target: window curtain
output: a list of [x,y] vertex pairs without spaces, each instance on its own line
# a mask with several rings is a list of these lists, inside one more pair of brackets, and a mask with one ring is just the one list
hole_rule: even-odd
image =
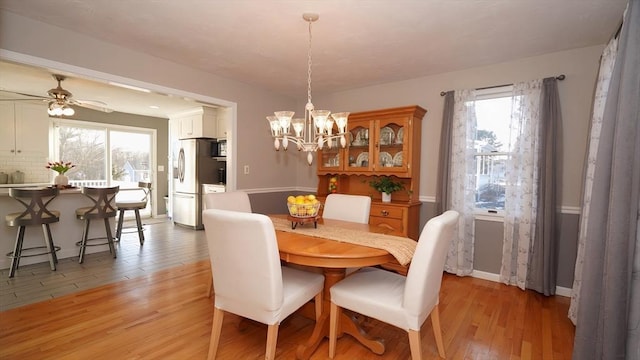
[[451,150],[449,172],[448,191],[447,199],[441,199],[446,203],[448,208],[458,211],[461,215],[457,229],[457,233],[451,242],[445,265],[445,271],[461,276],[470,275],[473,270],[475,183],[475,165],[473,148],[474,136],[476,128],[475,107],[474,108],[475,90],[461,90],[454,92],[454,101],[446,103],[449,107],[444,113],[452,113]]
[[640,359],[640,253],[638,224],[640,213],[640,85],[640,0],[629,0],[619,41],[617,53],[605,105],[592,182],[591,200],[586,227],[586,238],[584,244],[584,259],[579,297],[581,302],[577,312],[577,320],[573,359]]
[[450,179],[450,171],[451,155],[452,151],[451,146],[452,137],[451,136],[453,124],[454,98],[454,91],[447,91],[444,97],[444,102],[443,117],[440,140],[439,160],[438,167],[438,175],[436,193],[436,215],[440,215],[447,210],[449,205],[448,198],[448,190]]
[[537,199],[537,209],[533,210],[536,214],[537,221],[535,222],[528,267],[526,287],[548,296],[555,295],[557,274],[557,266],[558,238],[556,228],[557,209],[558,205],[557,198],[557,184],[561,183],[559,175],[558,161],[556,154],[562,154],[560,140],[561,124],[561,118],[560,103],[556,77],[550,77],[542,80],[539,129],[539,135],[536,141],[539,142],[536,166],[539,172]]
[[506,170],[504,233],[502,261],[500,275],[500,280],[504,283],[510,285],[516,285],[522,289],[526,289],[530,250],[534,240],[538,211],[539,201],[538,196],[540,189],[540,170],[538,166],[542,143],[538,140],[540,132],[540,107],[542,80],[534,80],[529,82],[514,84],[512,103],[512,110],[509,147],[512,155]]
[[593,104],[588,152],[586,160],[583,188],[582,204],[578,240],[578,248],[574,275],[574,279],[571,294],[571,302],[568,315],[575,326],[577,319],[577,314],[580,299],[579,295],[582,282],[582,271],[584,264],[584,248],[586,236],[587,221],[591,204],[591,198],[595,165],[603,118],[604,108],[615,61],[618,41],[617,38],[613,38],[606,47],[601,57],[599,70]]

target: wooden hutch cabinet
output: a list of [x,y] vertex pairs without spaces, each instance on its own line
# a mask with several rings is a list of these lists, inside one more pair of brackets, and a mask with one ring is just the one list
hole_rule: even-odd
[[[346,148],[341,148],[337,140],[330,148],[326,146],[318,152],[317,176],[318,174],[318,195],[322,200],[330,193],[329,186],[332,177],[338,193],[364,195],[371,196],[372,202],[369,224],[389,229],[391,234],[406,236],[416,240],[419,236],[419,218],[420,204],[419,199],[421,135],[421,122],[426,110],[418,106],[402,107],[354,113],[350,114],[348,122],[348,136]],[[382,203],[381,194],[370,186],[369,182],[379,176],[390,176],[396,181],[403,182],[405,189],[392,193],[392,203]]]

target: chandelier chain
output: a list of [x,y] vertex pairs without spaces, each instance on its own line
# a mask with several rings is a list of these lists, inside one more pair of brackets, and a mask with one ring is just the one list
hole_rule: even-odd
[[308,89],[308,103],[311,104],[312,102],[311,88],[312,66],[312,29],[311,29],[313,21],[309,20],[308,23],[309,40],[308,49],[308,77],[307,81]]

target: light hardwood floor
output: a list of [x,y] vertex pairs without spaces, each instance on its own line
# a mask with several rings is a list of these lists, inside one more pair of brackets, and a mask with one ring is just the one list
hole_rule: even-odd
[[[137,276],[0,312],[0,359],[206,359],[212,320],[212,299],[205,296],[210,269],[207,261],[192,258],[162,269],[150,270]],[[488,281],[445,274],[441,293],[440,308],[444,342],[448,359],[570,359],[573,345],[574,329],[567,317],[569,298],[549,297]],[[266,326],[251,322],[240,322],[239,316],[227,315],[224,321],[218,359],[260,359],[264,357]],[[366,326],[372,335],[385,338],[387,351],[381,356],[371,353],[347,335],[339,338],[336,359],[410,359],[408,337],[404,331],[371,319]],[[280,359],[294,359],[297,346],[310,336],[314,322],[295,313],[282,324],[279,332],[276,356]],[[422,329],[425,359],[439,359],[429,320]],[[170,235],[174,227],[163,225],[147,234],[158,234],[155,241],[177,241],[183,232],[178,228],[176,236]],[[311,359],[328,359],[328,341],[324,340]],[[155,256],[146,246],[155,238],[148,235],[143,258]],[[171,261],[176,261],[180,256],[177,252]],[[168,235],[159,235],[161,227]]]

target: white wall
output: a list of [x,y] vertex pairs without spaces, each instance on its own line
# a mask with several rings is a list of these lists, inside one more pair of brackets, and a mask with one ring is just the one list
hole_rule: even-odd
[[[565,74],[567,79],[558,83],[561,105],[564,148],[561,158],[563,165],[562,205],[566,207],[578,207],[580,203],[583,169],[593,94],[600,56],[604,46],[594,46],[522,59],[515,61],[403,81],[378,85],[325,95],[315,95],[314,103],[335,111],[349,111],[353,112],[409,105],[419,105],[427,110],[422,126],[421,182],[420,195],[422,199],[431,199],[435,196],[440,133],[441,129],[443,101],[440,91],[475,88],[505,84]],[[312,175],[300,179],[300,183],[313,186],[317,183]]]

